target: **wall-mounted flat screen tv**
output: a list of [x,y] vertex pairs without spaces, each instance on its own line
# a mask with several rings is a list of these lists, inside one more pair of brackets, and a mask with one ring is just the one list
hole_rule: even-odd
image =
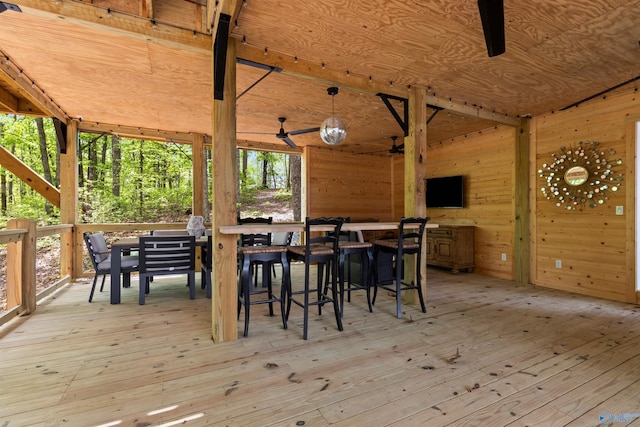
[[427,208],[464,208],[464,179],[463,175],[458,175],[454,176],[426,178],[426,204]]

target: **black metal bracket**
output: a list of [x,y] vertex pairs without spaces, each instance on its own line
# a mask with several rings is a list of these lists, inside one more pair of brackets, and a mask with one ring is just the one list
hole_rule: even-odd
[[427,120],[426,123],[428,125],[434,119],[438,112],[443,110],[445,108],[436,106],[429,104],[427,104],[427,107],[431,108],[434,110]]
[[249,91],[259,83],[273,72],[281,72],[282,70],[281,68],[264,64],[259,63],[245,59],[237,58],[236,61],[239,64],[245,65],[264,70],[267,70],[266,74],[265,74],[252,84],[240,94],[236,96],[236,100],[237,100]]
[[[380,97],[387,107],[403,131],[405,137],[408,136],[408,113],[409,115],[408,106],[408,99],[382,93],[375,94]],[[402,119],[396,110],[394,106],[390,103],[389,99],[391,99],[403,102],[404,108],[404,119]]]
[[224,96],[224,84],[226,64],[226,56],[228,43],[229,31],[231,16],[223,13],[220,13],[219,21],[214,43],[214,99],[219,100],[223,100]]

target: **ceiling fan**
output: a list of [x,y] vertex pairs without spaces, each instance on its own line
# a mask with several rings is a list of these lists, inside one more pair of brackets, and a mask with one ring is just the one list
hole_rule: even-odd
[[364,155],[373,154],[384,152],[387,152],[391,154],[404,154],[404,143],[398,145],[396,144],[397,136],[392,136],[391,138],[393,142],[392,146],[390,149],[386,150],[380,150],[371,152],[361,153],[359,154],[366,154]]
[[[297,146],[289,136],[315,132],[319,132],[320,128],[319,127],[297,130],[286,132],[284,129],[284,123],[287,119],[284,117],[279,117],[278,120],[280,123],[280,127],[279,131],[275,135],[276,138],[283,140],[286,144],[292,148],[298,148]],[[259,132],[236,132],[242,134],[269,134],[271,133]]]
[[391,149],[389,149],[389,153],[394,154],[398,153],[399,154],[404,154],[404,143],[400,144],[401,145],[396,145],[397,136],[392,136],[391,138],[393,142],[392,145]]

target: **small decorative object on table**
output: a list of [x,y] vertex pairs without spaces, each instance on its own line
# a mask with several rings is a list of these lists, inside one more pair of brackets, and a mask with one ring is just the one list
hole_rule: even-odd
[[191,216],[187,225],[187,230],[189,234],[194,236],[198,238],[203,236],[205,232],[204,220],[202,216]]

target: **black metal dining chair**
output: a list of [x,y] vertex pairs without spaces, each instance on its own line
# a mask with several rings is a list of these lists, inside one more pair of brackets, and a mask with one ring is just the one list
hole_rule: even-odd
[[[397,319],[402,317],[401,298],[402,291],[409,290],[416,290],[418,294],[422,312],[427,313],[422,291],[420,270],[422,246],[424,231],[429,218],[403,218],[399,224],[399,230],[397,239],[383,239],[374,241],[374,292],[372,304],[375,304],[378,288],[382,288],[395,294],[396,298]],[[405,255],[414,255],[416,259],[415,266],[416,270],[415,279],[405,277]],[[380,271],[380,266],[384,258],[396,260],[393,270],[394,274],[383,278]]]
[[[102,276],[100,292],[103,291],[106,275],[111,273],[111,252],[107,245],[104,235],[101,233],[84,233],[83,236],[95,273],[88,301],[91,302],[93,298],[98,276]],[[121,261],[121,270],[123,277],[123,287],[130,287],[130,273],[138,270],[139,260],[138,256],[122,256]]]
[[140,238],[140,280],[139,303],[142,306],[145,302],[145,295],[149,293],[150,278],[155,276],[168,275],[186,274],[188,278],[188,284],[190,292],[190,299],[195,299],[195,236],[146,236]]
[[[300,290],[294,290],[291,282],[285,290],[283,297],[286,302],[285,320],[285,329],[290,313],[291,304],[294,303],[303,308],[303,339],[307,339],[309,307],[318,305],[318,314],[322,315],[322,307],[326,304],[333,304],[338,330],[342,332],[343,328],[340,313],[338,283],[338,244],[340,232],[344,218],[318,218],[312,219],[307,217],[305,221],[305,245],[289,246],[288,251],[288,257],[290,261],[304,261],[304,287]],[[311,229],[315,226],[321,226],[330,227],[327,233],[323,232],[312,234]],[[315,288],[311,282],[312,264],[316,264],[317,274]],[[329,277],[331,287],[326,286],[323,278],[325,274]],[[311,297],[312,292],[316,294],[316,299],[312,302]],[[331,290],[331,297],[325,290]]]

